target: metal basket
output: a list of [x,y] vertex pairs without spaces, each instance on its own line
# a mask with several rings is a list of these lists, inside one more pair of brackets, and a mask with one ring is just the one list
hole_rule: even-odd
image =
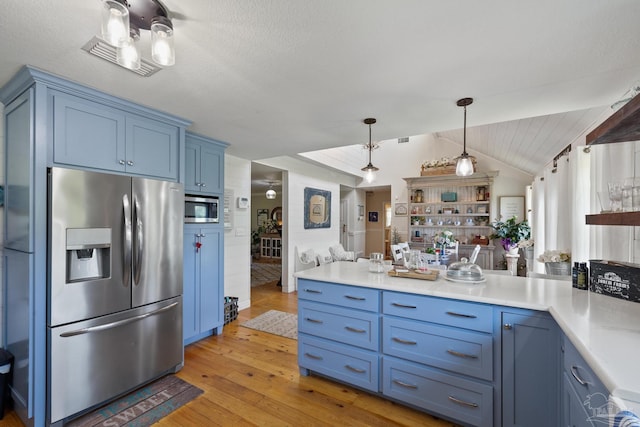
[[545,273],[551,275],[571,275],[571,264],[568,262],[545,262]]

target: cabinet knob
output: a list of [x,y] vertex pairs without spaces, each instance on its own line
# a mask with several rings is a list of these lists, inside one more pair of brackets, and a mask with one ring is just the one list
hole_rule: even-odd
[[206,187],[206,184],[204,183],[200,183],[201,188],[202,187]]
[[121,165],[125,165],[126,161],[125,163],[125,160],[121,160],[123,159],[119,160],[119,164]]
[[505,323],[503,326],[504,329],[507,330],[511,330],[512,328],[512,324],[508,323]]
[[134,164],[134,162],[132,161],[127,161],[127,165],[129,166],[133,166]]

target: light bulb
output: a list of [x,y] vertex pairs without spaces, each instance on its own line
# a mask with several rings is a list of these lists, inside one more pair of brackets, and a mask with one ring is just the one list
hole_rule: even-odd
[[141,62],[140,53],[138,49],[134,39],[130,36],[128,42],[124,46],[117,49],[117,62],[124,67],[133,70],[139,70],[141,66]]
[[174,65],[175,61],[175,52],[173,44],[173,30],[169,20],[165,18],[163,19],[158,18],[158,20],[154,20],[151,25],[152,45],[152,57],[153,61],[161,65],[166,66]]
[[127,43],[129,35],[129,13],[126,7],[116,1],[110,0],[106,0],[104,3],[104,7],[102,15],[102,35],[106,42],[116,47],[121,47]]
[[467,155],[463,154],[457,161],[456,170],[456,176],[469,176],[474,173],[474,169],[472,161]]
[[367,183],[372,183],[375,179],[375,171],[371,169],[370,169],[366,172],[365,177],[365,179]]
[[276,198],[276,194],[275,190],[274,190],[270,188],[270,189],[267,190],[265,195],[267,199],[274,199]]

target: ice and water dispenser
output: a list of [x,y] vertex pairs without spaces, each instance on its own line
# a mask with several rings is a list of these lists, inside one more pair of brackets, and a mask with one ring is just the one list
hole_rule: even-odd
[[66,282],[69,283],[100,279],[110,277],[111,237],[111,228],[84,228],[80,229],[66,229],[66,259],[67,269]]

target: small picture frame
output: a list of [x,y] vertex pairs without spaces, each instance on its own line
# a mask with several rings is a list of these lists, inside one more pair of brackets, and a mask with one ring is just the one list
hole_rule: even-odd
[[368,218],[369,222],[378,222],[378,212],[376,211],[370,211],[368,214]]
[[267,209],[257,209],[257,226],[259,227],[263,227],[268,219],[269,219],[269,210]]
[[331,228],[331,192],[329,191],[306,187],[304,190],[304,229],[325,228]]
[[396,216],[406,216],[408,212],[407,203],[396,203],[394,212]]
[[478,206],[476,210],[476,213],[482,214],[486,214],[487,212],[487,207],[483,205],[484,206]]

